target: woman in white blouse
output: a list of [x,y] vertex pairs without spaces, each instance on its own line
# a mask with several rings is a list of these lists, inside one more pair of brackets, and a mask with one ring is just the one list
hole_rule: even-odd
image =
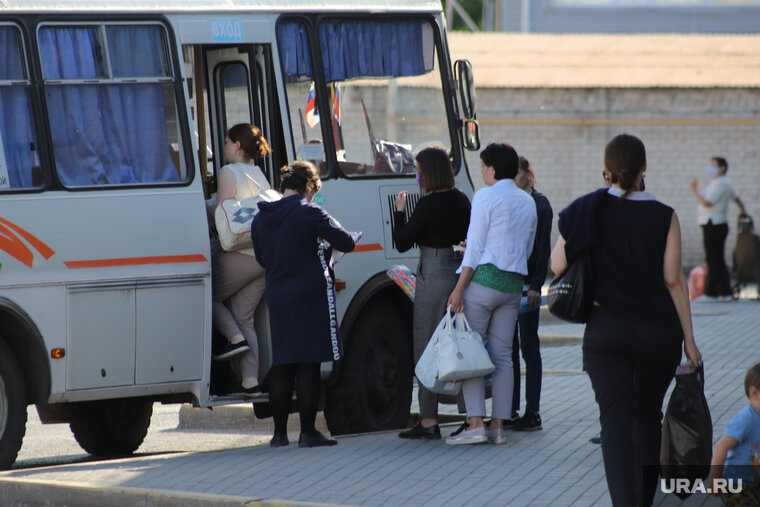
[[[264,293],[265,271],[256,260],[252,248],[227,252],[218,248],[212,255],[212,313],[213,325],[229,342],[213,356],[215,360],[235,359],[239,364],[241,375],[240,395],[254,396],[262,393],[258,381],[258,346],[254,323],[254,313]],[[271,187],[260,168],[255,164],[255,160],[265,157],[270,151],[268,144],[258,127],[246,123],[235,125],[229,129],[225,138],[224,157],[226,164],[218,174],[216,207],[227,199],[242,199],[253,196]]]
[[483,377],[467,379],[462,382],[462,391],[466,405],[468,428],[460,433],[447,439],[447,444],[471,444],[489,441],[496,444],[506,443],[502,422],[510,417],[513,385],[513,370],[511,358],[512,339],[519,309],[524,277],[527,273],[527,262],[533,246],[537,220],[536,209],[533,199],[513,182],[518,170],[518,156],[513,147],[505,143],[491,143],[481,152],[482,174],[486,187],[479,190],[473,197],[470,223],[467,235],[467,245],[461,266],[459,280],[448,301],[453,311],[464,313],[472,328],[482,336],[487,336],[489,354],[496,368],[492,375],[492,416],[489,429],[484,428],[485,406],[485,387]]

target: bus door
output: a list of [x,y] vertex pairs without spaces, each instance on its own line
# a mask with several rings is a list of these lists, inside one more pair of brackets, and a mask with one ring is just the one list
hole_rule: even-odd
[[[201,162],[206,165],[208,197],[216,191],[216,175],[225,164],[223,146],[227,130],[238,123],[250,123],[259,127],[273,150],[265,159],[255,161],[275,189],[279,187],[278,168],[286,163],[287,158],[283,150],[281,127],[270,44],[207,44],[185,47],[185,56],[194,55],[192,63],[196,83],[202,78],[203,85],[202,96],[199,86],[194,93],[204,99],[194,101],[196,129],[199,133],[199,145],[211,147],[207,152],[207,160]],[[216,363],[212,363],[211,392],[219,404],[225,402],[228,393],[239,387],[229,363]],[[259,339],[259,357],[260,381],[267,374],[271,364],[271,349],[269,341],[267,313],[263,303],[256,313],[256,328]],[[218,346],[224,337],[214,335],[214,344]]]
[[231,127],[240,123],[250,123],[258,126],[274,151],[266,159],[255,161],[276,188],[274,168],[285,164],[287,159],[277,148],[284,145],[280,142],[281,132],[272,68],[271,45],[265,44],[240,44],[226,47],[206,46],[204,50],[205,58],[205,77],[208,91],[207,100],[208,122],[210,130],[209,139],[213,148],[213,167],[220,168],[224,165],[223,152],[225,133]]

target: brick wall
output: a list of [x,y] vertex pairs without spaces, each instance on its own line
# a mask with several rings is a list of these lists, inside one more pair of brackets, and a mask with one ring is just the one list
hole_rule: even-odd
[[[576,197],[602,186],[603,152],[606,143],[617,134],[625,132],[638,136],[645,143],[648,158],[647,189],[659,199],[675,209],[681,221],[684,265],[689,267],[703,262],[702,235],[696,223],[697,205],[687,185],[696,176],[705,185],[705,167],[712,156],[724,156],[729,162],[729,177],[751,215],[760,223],[760,119],[760,89],[479,89],[478,94],[478,115],[482,144],[497,140],[509,142],[533,164],[537,179],[537,188],[548,196],[555,210],[553,242],[556,238],[556,213]],[[729,207],[730,234],[726,244],[726,258],[729,262],[735,242],[737,207],[731,203]],[[476,187],[482,186],[479,171],[480,164],[477,151],[466,154]]]

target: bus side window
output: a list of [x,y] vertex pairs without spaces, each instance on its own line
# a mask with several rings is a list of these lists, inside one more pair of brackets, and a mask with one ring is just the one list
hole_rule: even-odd
[[0,190],[38,187],[42,185],[44,177],[40,165],[34,119],[30,99],[30,83],[23,56],[20,32],[16,27],[10,25],[0,26]]
[[91,25],[43,25],[38,32],[47,106],[56,168],[60,182],[69,187],[151,183],[177,183],[187,180],[188,172],[180,157],[172,158],[172,151],[183,153],[175,94],[175,86],[165,29],[157,23],[113,25],[96,23]]

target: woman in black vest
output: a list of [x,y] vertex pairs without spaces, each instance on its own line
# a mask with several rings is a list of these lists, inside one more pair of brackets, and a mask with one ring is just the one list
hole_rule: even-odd
[[686,282],[681,263],[681,237],[678,217],[672,208],[655,200],[652,195],[639,189],[646,170],[646,155],[643,143],[633,135],[621,134],[610,141],[605,149],[604,176],[612,186],[578,198],[559,214],[560,235],[551,257],[551,270],[558,275],[584,250],[591,249],[595,270],[595,306],[588,321],[583,342],[583,359],[599,406],[603,457],[610,496],[614,506],[652,505],[657,484],[656,468],[643,466],[659,464],[663,399],[681,358],[681,346],[689,361],[696,366],[702,357],[694,341]]

